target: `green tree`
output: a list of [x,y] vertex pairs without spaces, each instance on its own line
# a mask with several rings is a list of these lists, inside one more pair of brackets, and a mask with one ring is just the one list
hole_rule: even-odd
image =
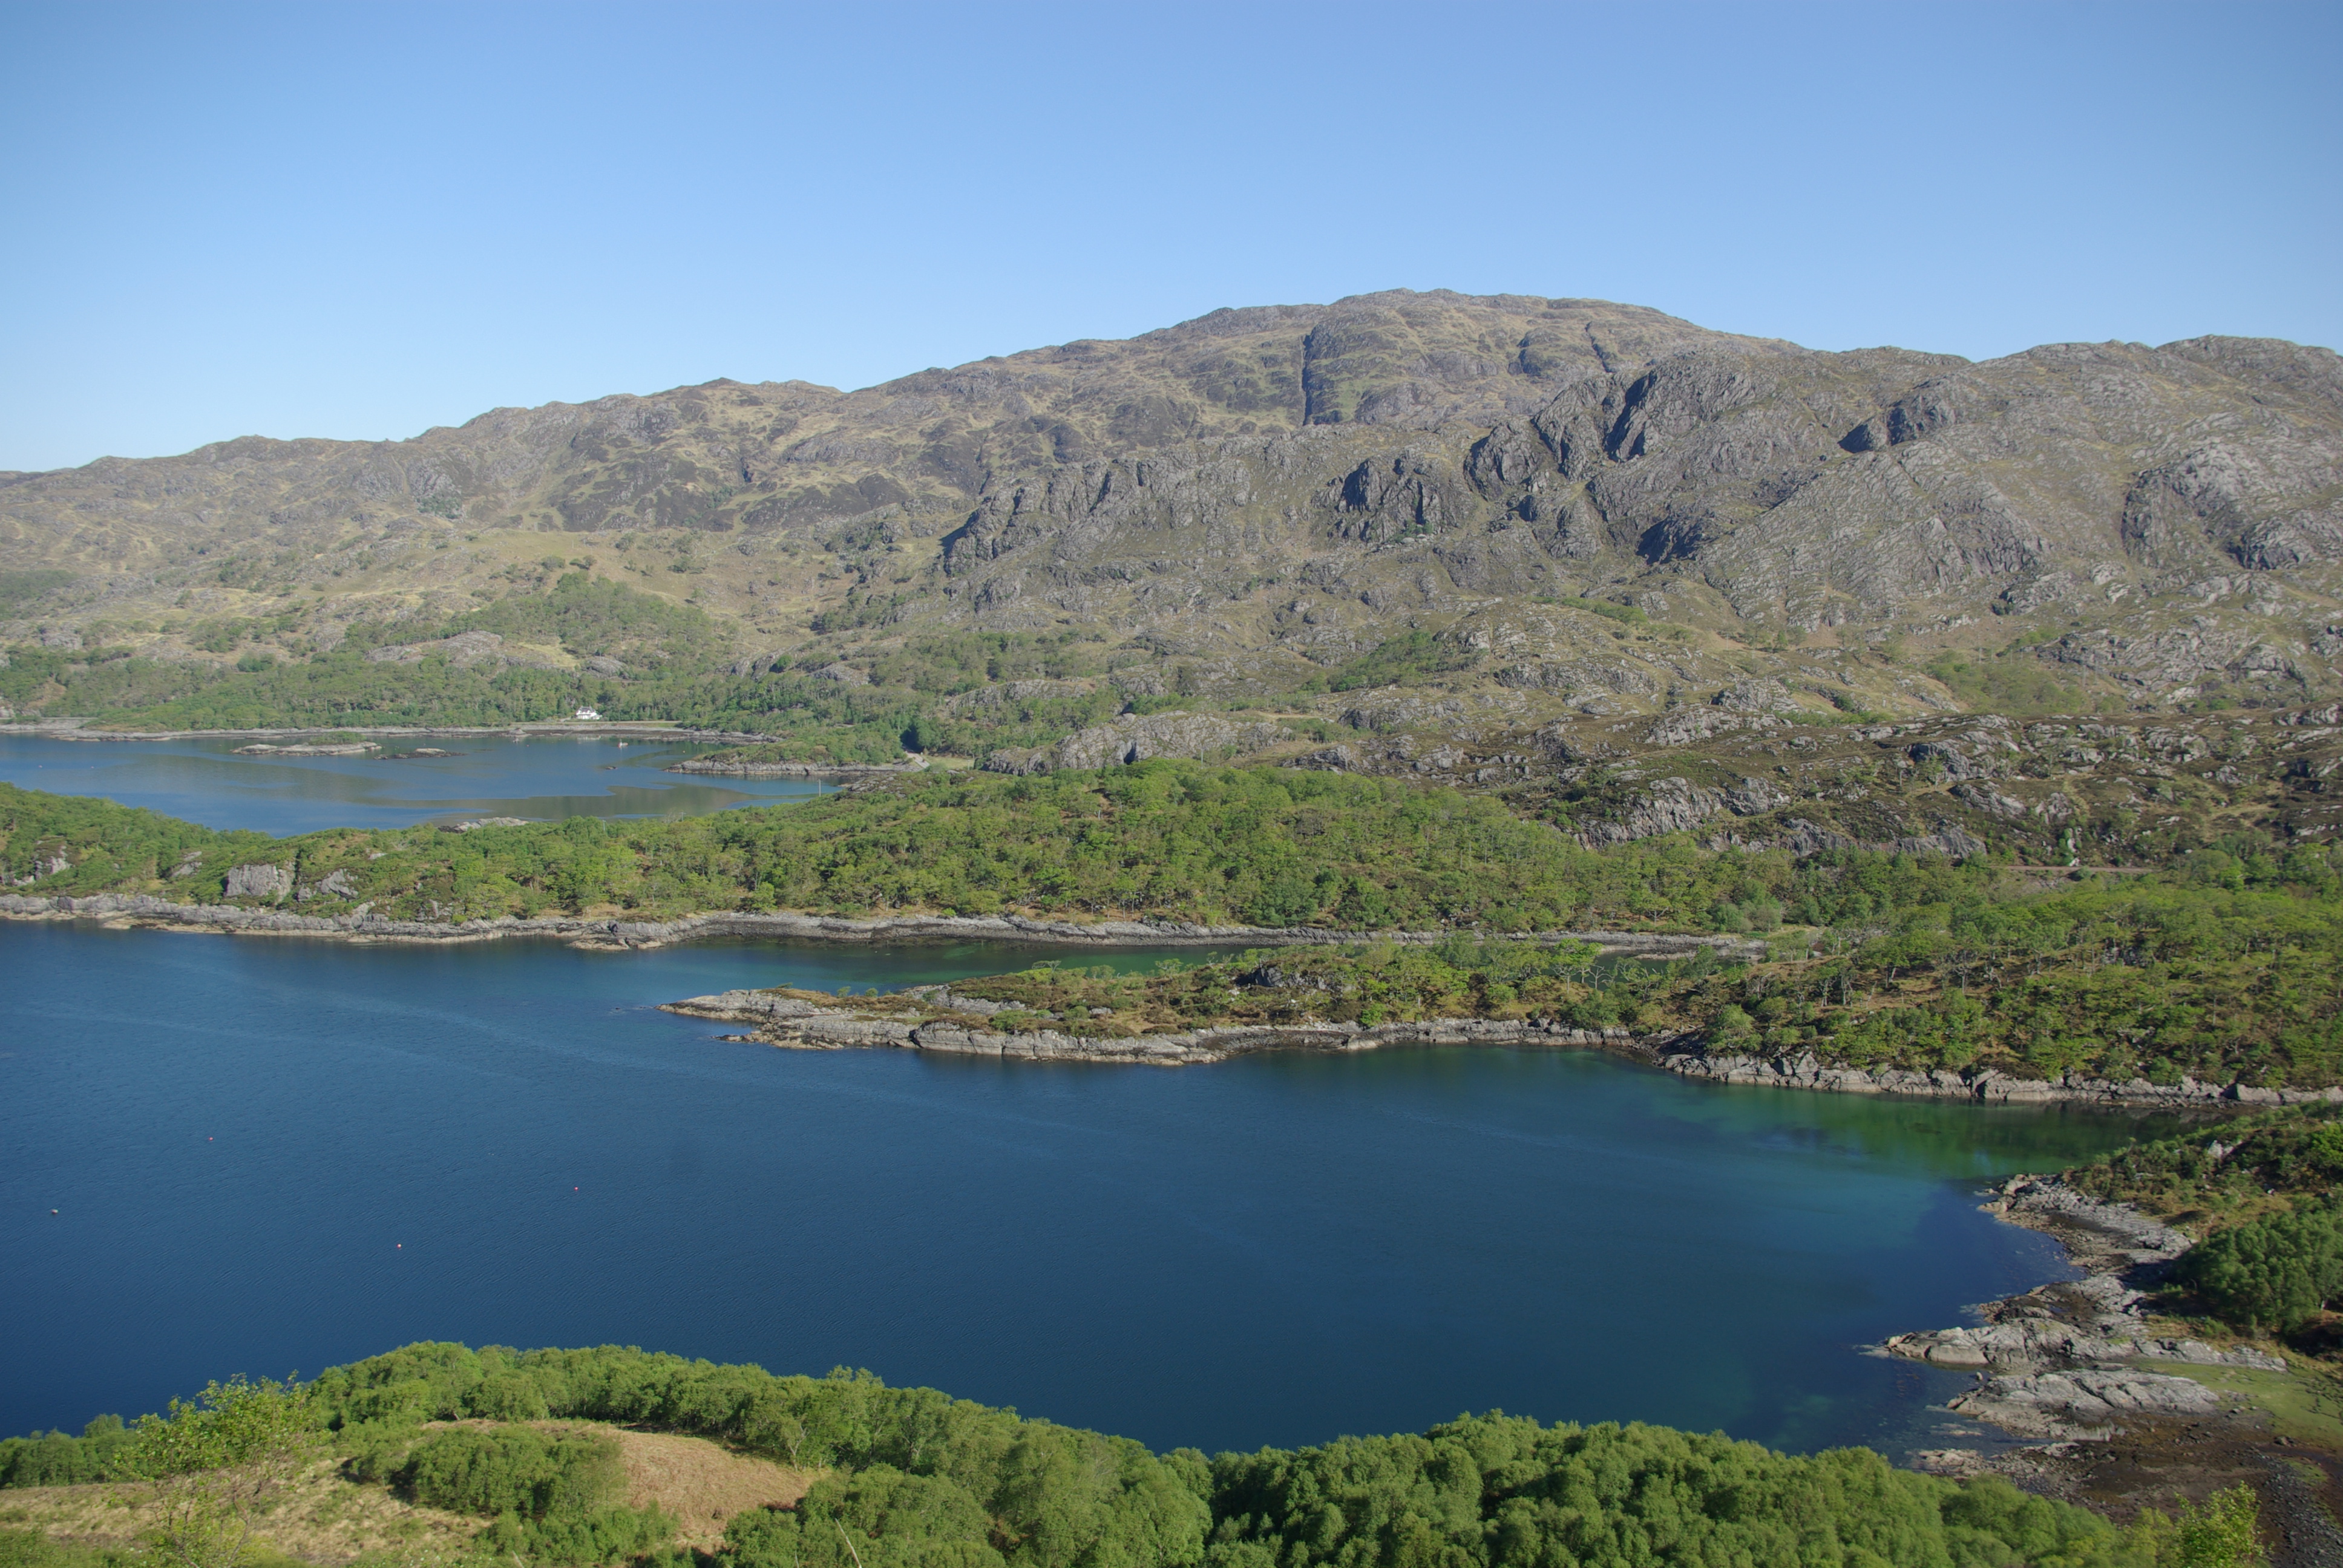
[[2251,1486],[2240,1483],[2184,1508],[2167,1527],[2157,1561],[2169,1568],[2258,1568],[2266,1560],[2258,1541],[2258,1498]]
[[2343,1292],[2343,1217],[2331,1202],[2221,1230],[2185,1255],[2175,1275],[2203,1297],[2221,1317],[2251,1329],[2293,1330],[2321,1312],[2328,1301]]
[[154,1533],[153,1555],[168,1568],[245,1568],[262,1555],[255,1533],[257,1519],[315,1452],[317,1436],[308,1392],[293,1380],[251,1382],[240,1374],[225,1383],[212,1382],[192,1402],[173,1399],[166,1414],[144,1416],[136,1428],[130,1462],[156,1484],[161,1519]]

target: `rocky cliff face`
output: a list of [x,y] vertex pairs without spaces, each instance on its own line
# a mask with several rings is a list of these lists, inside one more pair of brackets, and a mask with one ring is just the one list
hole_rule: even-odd
[[[1591,301],[1398,292],[1317,306],[1225,310],[1121,343],[1069,343],[845,393],[801,383],[730,384],[492,414],[399,443],[236,440],[179,457],[0,477],[0,564],[30,577],[2,637],[73,637],[86,620],[173,652],[173,616],[241,614],[313,588],[330,619],[470,601],[545,552],[737,619],[750,648],[816,643],[826,658],[932,628],[1094,629],[1193,667],[1186,690],[1293,691],[1408,629],[1448,638],[1476,670],[1423,702],[1548,708],[1647,712],[1736,673],[1795,677],[1801,651],[1987,648],[2014,654],[2027,678],[2132,704],[2304,700],[2336,684],[2343,612],[2343,363],[2331,351],[2264,340],[2049,346],[1985,364],[1891,348],[1834,354],[1708,331],[1646,309]],[[1996,704],[1906,663],[1856,694],[1889,712]],[[1677,637],[1655,641],[1568,608],[1633,608]]]
[[1318,657],[1370,642],[1394,619],[1469,615],[1492,603],[1590,595],[1744,638],[1775,632],[1845,643],[1991,625],[2002,642],[2022,628],[2058,628],[2033,658],[2160,695],[2203,678],[2301,690],[2329,672],[2308,668],[2327,629],[2343,510],[2343,373],[2332,353],[2264,343],[2206,340],[2167,347],[2060,346],[1974,367],[1888,350],[1844,355],[1701,345],[1645,366],[1582,373],[1537,406],[1477,429],[1316,428],[1202,446],[1175,461],[1100,463],[988,492],[943,548],[947,596],[979,619],[1005,625],[1125,617],[1192,642],[1252,642]]

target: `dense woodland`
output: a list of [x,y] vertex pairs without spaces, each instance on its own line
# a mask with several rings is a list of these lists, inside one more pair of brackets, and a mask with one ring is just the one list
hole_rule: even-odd
[[[665,1516],[614,1503],[609,1449],[591,1433],[507,1426],[427,1430],[426,1421],[593,1421],[701,1435],[819,1475],[798,1506],[737,1514],[699,1568],[1525,1568],[1660,1563],[1765,1563],[1926,1568],[2111,1568],[2218,1561],[2189,1550],[2187,1533],[2152,1515],[2124,1531],[2077,1506],[2024,1495],[1996,1478],[1957,1483],[1898,1470],[1865,1449],[1791,1457],[1745,1442],[1640,1425],[1553,1426],[1491,1412],[1404,1436],[1344,1439],[1317,1448],[1249,1453],[1151,1452],[1141,1444],[840,1371],[819,1380],[620,1349],[525,1352],[421,1343],[326,1373],[300,1392],[301,1407],[350,1481],[478,1517],[478,1562],[685,1563],[688,1554],[665,1546]],[[0,1532],[0,1564],[70,1568],[101,1555]],[[97,1441],[53,1438],[0,1444],[0,1474],[10,1485],[38,1483],[18,1468],[29,1447]]]

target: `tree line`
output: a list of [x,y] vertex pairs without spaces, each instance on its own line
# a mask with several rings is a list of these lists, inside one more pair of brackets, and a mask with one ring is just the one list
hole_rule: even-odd
[[[1302,980],[1246,1008],[1359,1022],[1426,1016],[1539,1017],[1702,1039],[1729,1053],[1814,1055],[1846,1066],[2314,1087],[2343,1082],[2343,850],[2241,839],[2192,852],[2151,875],[2055,877],[1983,856],[1964,860],[1855,849],[1811,854],[1705,849],[1681,833],[1595,851],[1483,796],[1353,775],[1165,761],[1026,779],[942,770],[809,801],[670,821],[572,820],[450,833],[429,829],[337,830],[287,839],[220,832],[107,801],[0,788],[0,877],[27,893],[142,892],[195,904],[229,901],[225,883],[238,865],[283,866],[292,876],[291,910],[449,921],[558,914],[656,921],[695,911],[918,912],[1145,919],[1357,932],[1355,948],[1280,960]],[[1741,956],[1584,971],[1507,946],[1524,932],[1576,930],[1734,933],[1748,940]],[[1129,1021],[1160,1027],[1209,1020],[1212,991],[1172,987]],[[1389,930],[1450,930],[1482,949],[1438,962],[1371,940]],[[1127,1010],[1114,996],[1082,1004]]]
[[695,1568],[1571,1568],[1597,1564],[1787,1563],[1926,1568],[2126,1568],[2236,1561],[2207,1552],[2203,1521],[2171,1523],[2151,1514],[2123,1530],[2076,1505],[2023,1494],[1996,1478],[1956,1481],[1901,1471],[1861,1448],[1794,1457],[1725,1438],[1634,1424],[1553,1425],[1493,1412],[1406,1434],[1210,1457],[1187,1448],[1159,1455],[1131,1440],[1071,1428],[840,1370],[818,1379],[612,1347],[528,1352],[421,1343],[327,1372],[300,1391],[301,1409],[351,1478],[397,1486],[411,1498],[488,1519],[472,1548],[481,1561],[684,1563],[687,1554],[657,1543],[661,1520],[611,1513],[608,1439],[513,1426],[427,1430],[425,1422],[594,1421],[695,1434],[819,1474],[794,1508],[744,1511]]

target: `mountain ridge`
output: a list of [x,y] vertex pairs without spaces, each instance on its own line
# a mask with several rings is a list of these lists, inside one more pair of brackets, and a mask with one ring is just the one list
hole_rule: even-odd
[[[2343,363],[2331,351],[2265,339],[2048,345],[1986,362],[1892,347],[1829,352],[1709,330],[1640,306],[1394,290],[1317,305],[1225,308],[1125,340],[1074,340],[843,392],[805,382],[729,382],[488,413],[398,442],[239,437],[177,456],[0,477],[0,640],[108,641],[156,659],[244,657],[189,630],[272,615],[277,652],[333,646],[352,624],[444,618],[562,565],[709,611],[752,663],[798,650],[853,661],[928,631],[1104,635],[1190,667],[1186,688],[1203,697],[1290,696],[1397,636],[1431,635],[1489,666],[1455,684],[1455,709],[1659,710],[1689,689],[1762,673],[1888,713],[1976,706],[1989,697],[1927,670],[1931,654],[1991,657],[2008,678],[2124,706],[2300,702],[2343,687]],[[1654,648],[1564,604],[1615,605],[1665,630]]]

